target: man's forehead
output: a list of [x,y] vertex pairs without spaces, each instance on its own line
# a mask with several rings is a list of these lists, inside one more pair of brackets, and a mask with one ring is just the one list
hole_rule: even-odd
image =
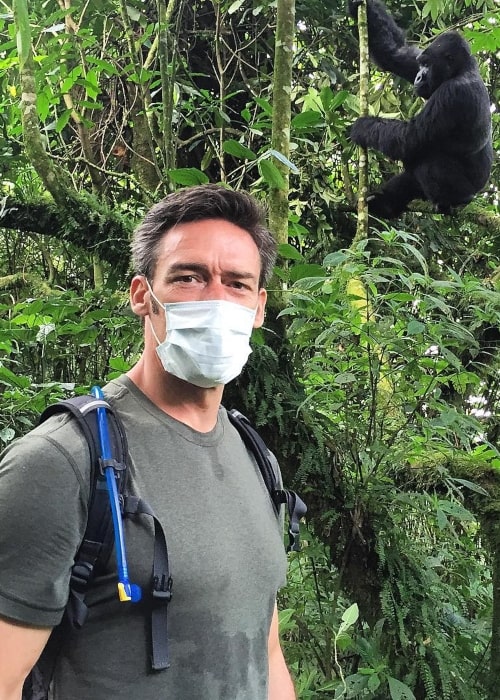
[[189,250],[196,251],[194,257],[202,260],[206,256],[228,253],[233,254],[235,258],[242,255],[248,256],[252,254],[257,260],[260,256],[257,244],[249,232],[233,223],[223,220],[208,219],[192,222],[178,224],[165,232],[161,240],[160,252],[172,252],[176,250]]

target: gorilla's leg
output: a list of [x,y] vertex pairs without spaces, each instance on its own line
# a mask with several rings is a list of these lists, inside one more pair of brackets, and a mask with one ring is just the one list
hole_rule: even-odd
[[439,213],[449,214],[452,208],[469,203],[473,198],[477,190],[462,162],[450,156],[439,154],[434,158],[430,158],[417,166],[414,171],[424,193],[424,198],[432,202]]
[[405,210],[411,200],[424,197],[423,191],[414,175],[410,172],[405,171],[400,174],[392,178],[382,186],[382,190],[368,194],[368,201],[369,213],[375,217],[388,219],[395,218],[401,215]]

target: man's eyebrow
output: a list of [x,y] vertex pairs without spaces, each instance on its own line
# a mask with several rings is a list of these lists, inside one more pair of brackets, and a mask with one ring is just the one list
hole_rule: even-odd
[[230,270],[226,270],[223,274],[232,278],[245,279],[258,279],[258,276],[250,272],[246,271]]
[[[207,265],[200,263],[180,262],[178,263],[173,263],[167,270],[167,276],[180,272],[188,272],[186,271],[197,272],[204,275],[209,275],[209,268]],[[223,270],[222,274],[231,278],[257,280],[258,276],[249,271],[237,270]]]
[[205,264],[190,262],[180,262],[178,263],[174,263],[167,268],[167,275],[171,275],[173,273],[187,271],[200,272],[198,273],[208,274],[208,268]]

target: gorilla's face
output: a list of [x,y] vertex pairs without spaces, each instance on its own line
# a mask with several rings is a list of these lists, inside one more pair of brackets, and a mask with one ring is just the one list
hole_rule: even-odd
[[425,99],[429,98],[442,83],[456,76],[465,70],[469,61],[472,60],[467,42],[457,32],[446,32],[432,42],[428,48],[422,52],[418,58],[419,70],[414,81],[414,87],[416,94]]
[[433,76],[434,75],[432,66],[424,56],[422,53],[418,60],[419,66],[419,70],[414,81],[414,89],[416,94],[424,99],[428,99],[437,87],[437,85],[434,85]]

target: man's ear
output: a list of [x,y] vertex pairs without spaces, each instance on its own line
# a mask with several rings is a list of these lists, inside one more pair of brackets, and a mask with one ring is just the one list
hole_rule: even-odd
[[261,288],[258,294],[258,301],[256,314],[253,326],[255,328],[261,327],[264,321],[265,315],[265,308],[267,297],[267,293],[265,289]]
[[131,310],[138,316],[143,318],[150,314],[150,294],[145,276],[141,275],[137,275],[133,277],[130,286],[130,302]]

